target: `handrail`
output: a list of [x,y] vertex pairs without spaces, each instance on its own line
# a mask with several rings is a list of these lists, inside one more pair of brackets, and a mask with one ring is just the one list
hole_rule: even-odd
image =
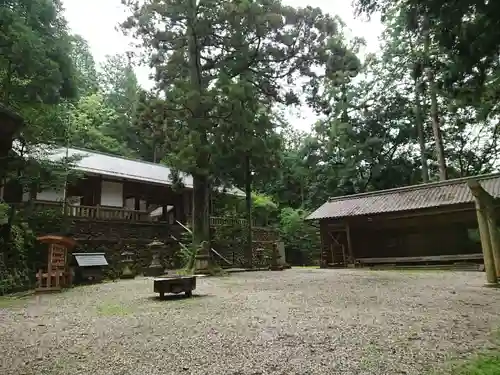
[[184,230],[188,231],[189,234],[192,234],[192,231],[187,227],[179,221],[177,220],[176,219],[176,223],[180,225]]

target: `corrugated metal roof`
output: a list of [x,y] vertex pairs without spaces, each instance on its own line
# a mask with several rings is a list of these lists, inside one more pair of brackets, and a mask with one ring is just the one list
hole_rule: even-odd
[[[68,157],[73,158],[79,158],[74,164],[73,168],[79,171],[107,176],[154,183],[165,185],[172,185],[172,181],[170,177],[171,169],[164,165],[130,159],[97,152],[72,148],[68,148]],[[66,148],[60,148],[48,151],[48,159],[52,161],[59,161],[66,156]],[[181,173],[181,177],[184,185],[188,188],[193,188],[193,180],[192,176],[185,173]],[[227,190],[226,193],[238,196],[245,196],[244,192],[234,187]]]
[[107,260],[105,258],[104,253],[73,253],[78,265],[81,267],[102,266],[107,266],[108,264]]
[[449,180],[441,182],[424,184],[380,191],[332,198],[307,217],[308,220],[366,215],[413,210],[473,202],[473,197],[467,185],[468,180],[477,179],[484,189],[495,198],[500,198],[500,173]]

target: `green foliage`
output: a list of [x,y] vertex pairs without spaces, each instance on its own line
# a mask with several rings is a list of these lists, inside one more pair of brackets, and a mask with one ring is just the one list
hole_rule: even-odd
[[[4,237],[0,238],[0,295],[24,290],[32,286],[34,282],[34,276],[35,272],[33,266],[35,258],[34,245],[34,236],[32,231],[24,223],[21,223],[10,226],[10,233],[8,242],[6,242]],[[7,230],[6,225],[2,225],[0,230]]]
[[73,67],[69,55],[71,48],[70,39],[67,33],[65,21],[61,16],[62,12],[60,1],[30,0],[8,0],[2,2],[0,9],[0,21],[2,28],[0,36],[0,97],[3,102],[21,109],[29,103],[57,103],[60,98],[73,96],[75,92],[73,77]]
[[119,138],[114,137],[111,130],[116,122],[119,121],[120,116],[113,108],[109,107],[103,95],[98,93],[94,93],[80,98],[70,113],[70,145],[78,147],[107,152],[124,156],[131,156],[132,153],[125,143],[120,142]]
[[0,201],[0,226],[7,224],[8,220],[9,210],[9,205],[4,203],[1,203]]
[[308,213],[300,209],[285,208],[281,211],[280,218],[280,229],[281,239],[285,244],[287,262],[293,265],[310,265],[314,264],[319,260],[321,248],[319,234],[319,230],[311,225],[311,223],[304,220]]
[[113,139],[122,146],[121,154],[141,155],[145,160],[154,161],[160,161],[148,158],[146,154],[149,142],[148,135],[140,133],[133,125],[140,94],[140,89],[137,78],[134,72],[131,61],[131,56],[120,54],[109,56],[101,67],[99,77],[99,81],[105,105],[114,113],[114,119],[108,124],[103,127],[103,134]]
[[192,273],[193,269],[194,269],[195,263],[196,254],[198,253],[198,249],[191,244],[191,241],[186,241],[187,245],[182,244],[178,253],[178,257],[179,257],[181,262],[182,268],[183,269]]
[[[255,225],[260,226],[266,226],[273,222],[276,223],[278,218],[278,212],[279,214],[278,206],[272,199],[270,196],[264,194],[256,193],[252,193],[252,217],[255,222]],[[245,212],[243,209],[241,212]]]
[[74,78],[79,97],[94,94],[98,91],[98,80],[95,62],[94,58],[91,53],[88,43],[81,35],[74,35],[70,37],[71,43],[71,59],[75,70],[75,74]]

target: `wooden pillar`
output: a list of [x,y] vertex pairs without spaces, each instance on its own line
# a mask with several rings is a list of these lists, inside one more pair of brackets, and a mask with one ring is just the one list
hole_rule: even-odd
[[476,200],[476,209],[478,224],[480,235],[486,274],[488,284],[493,285],[497,285],[497,273],[491,245],[491,240],[488,223],[487,216],[484,209],[478,200]]
[[499,252],[498,243],[498,236],[496,232],[496,220],[494,220],[494,212],[492,212],[493,204],[493,199],[482,187],[476,180],[470,180],[468,185],[475,199],[475,203],[477,216],[478,225],[483,253],[484,263],[488,285],[494,286],[498,285],[498,273],[500,270],[496,265],[500,260],[498,252]]
[[47,288],[51,288],[52,268],[52,252],[53,246],[54,245],[50,244],[48,250],[49,252],[48,257],[47,278],[47,282],[46,286]]
[[[350,227],[349,223],[346,223],[346,233],[348,249],[349,259],[352,264],[355,264],[355,261],[352,246],[351,238]],[[348,264],[345,265],[348,266]]]
[[487,219],[488,226],[491,245],[497,276],[500,280],[500,236],[498,232],[497,225],[497,221],[495,215],[495,211],[493,206],[487,206],[485,212]]

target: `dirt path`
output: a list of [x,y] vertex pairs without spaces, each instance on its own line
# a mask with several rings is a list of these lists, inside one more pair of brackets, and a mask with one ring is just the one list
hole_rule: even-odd
[[0,300],[0,373],[5,375],[82,374],[102,375],[155,374],[206,374],[215,375],[234,374],[420,374],[434,365],[443,362],[451,355],[458,356],[465,355],[475,348],[487,345],[490,332],[499,325],[500,291],[483,288],[484,273],[418,272],[294,269],[281,272],[261,272],[234,274],[228,277],[199,279],[195,297],[191,299],[170,299],[160,302],[152,292],[152,280],[140,279],[75,288],[59,295],[46,295],[15,302]]

